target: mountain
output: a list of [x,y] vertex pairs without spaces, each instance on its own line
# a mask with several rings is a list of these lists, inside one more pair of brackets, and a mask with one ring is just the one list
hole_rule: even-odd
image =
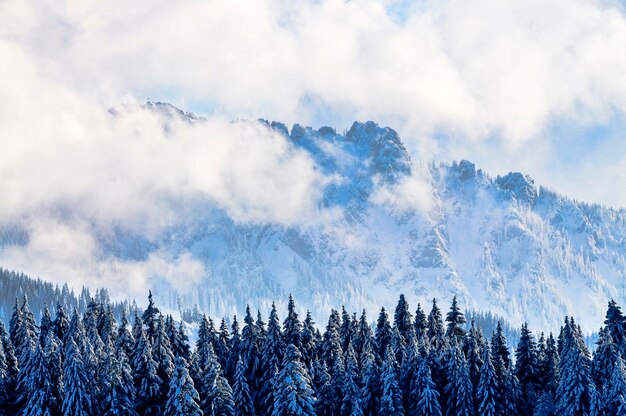
[[[207,272],[201,282],[182,289],[168,287],[166,280],[154,283],[159,301],[176,310],[180,303],[189,307],[196,304],[203,310],[219,316],[242,310],[246,301],[255,300],[255,307],[266,309],[269,303],[293,293],[302,307],[323,315],[331,305],[344,304],[350,310],[366,307],[372,314],[379,305],[395,305],[397,294],[403,292],[414,307],[420,302],[424,305],[434,297],[446,302],[455,294],[466,308],[487,311],[506,317],[514,325],[528,320],[534,328],[557,329],[564,315],[575,315],[587,331],[596,330],[609,298],[626,303],[626,211],[575,201],[535,184],[531,177],[518,172],[492,177],[467,160],[445,164],[411,159],[397,132],[372,122],[356,122],[343,134],[330,127],[314,129],[296,124],[290,129],[279,122],[258,121],[283,136],[292,146],[307,152],[324,175],[335,179],[326,185],[320,205],[334,214],[324,223],[288,227],[274,224],[238,223],[217,207],[198,213],[196,217],[149,240],[121,229],[101,240],[101,250],[114,258],[145,259],[153,252],[167,252],[173,259],[187,254],[205,265]],[[163,115],[165,129],[171,128],[168,120],[176,116],[190,123],[203,123],[203,119],[164,103],[148,103],[142,108]],[[20,244],[19,231],[1,235],[1,245]]]

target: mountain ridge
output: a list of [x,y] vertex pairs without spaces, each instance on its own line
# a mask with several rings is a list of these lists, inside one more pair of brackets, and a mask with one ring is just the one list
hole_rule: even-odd
[[[534,327],[553,329],[560,325],[562,316],[575,314],[588,332],[600,326],[596,321],[611,297],[622,303],[626,301],[626,211],[577,201],[535,184],[534,179],[517,171],[492,177],[467,160],[448,163],[413,160],[396,131],[372,122],[355,122],[343,135],[328,125],[317,129],[296,124],[289,130],[283,122],[257,121],[286,139],[291,146],[305,152],[324,175],[334,178],[324,187],[319,206],[335,213],[328,223],[289,226],[269,223],[239,223],[218,207],[203,208],[185,223],[167,229],[151,240],[123,229],[101,238],[101,251],[115,260],[144,259],[157,251],[175,259],[186,256],[203,264],[206,272],[199,283],[175,288],[156,275],[152,282],[162,302],[173,309],[179,301],[188,306],[196,304],[211,315],[227,315],[243,308],[243,299],[256,301],[258,308],[267,308],[273,299],[285,299],[288,293],[297,292],[304,308],[321,312],[338,303],[352,309],[366,308],[371,314],[379,304],[392,304],[397,293],[405,293],[411,304],[425,303],[434,298],[449,301],[454,294],[469,308],[500,314],[515,326],[526,320]],[[204,119],[164,103],[148,103],[141,108],[163,117],[165,129],[177,128],[170,118],[177,117],[191,123],[202,123]],[[0,245],[19,244],[18,239],[0,235]]]

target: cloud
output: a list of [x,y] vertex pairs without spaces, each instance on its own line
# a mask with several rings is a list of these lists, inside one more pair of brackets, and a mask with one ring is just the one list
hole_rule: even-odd
[[142,299],[145,294],[145,288],[157,281],[164,281],[172,287],[184,292],[210,273],[200,261],[193,259],[189,252],[184,252],[174,259],[166,253],[158,252],[150,253],[145,260],[127,260],[103,257],[93,231],[88,224],[74,222],[68,223],[49,218],[41,217],[28,222],[27,229],[29,236],[28,242],[24,245],[5,246],[0,248],[0,260],[5,267],[23,272],[33,277],[42,277],[59,285],[67,283],[76,288],[85,287],[108,287],[114,296],[121,297],[134,296]]
[[327,180],[307,153],[297,149],[283,136],[258,122],[232,121],[217,115],[193,124],[178,117],[169,118],[164,127],[164,116],[156,111],[147,110],[133,102],[117,106],[112,113],[92,96],[53,79],[29,54],[12,42],[0,38],[0,53],[3,63],[0,67],[0,189],[0,227],[19,224],[29,236],[23,244],[0,247],[0,264],[59,282],[68,281],[75,285],[99,286],[105,282],[114,289],[137,290],[155,279],[165,280],[175,287],[184,287],[209,272],[186,252],[173,259],[165,253],[151,252],[146,259],[110,258],[100,244],[113,233],[132,234],[151,242],[165,229],[183,224],[193,218],[225,214],[235,222],[297,226],[324,221],[328,214],[318,206]]
[[92,1],[70,2],[67,7],[50,7],[40,1],[5,1],[5,33],[60,81],[120,93],[172,91],[183,100],[213,101],[219,109],[240,116],[258,116],[260,112],[281,120],[306,122],[306,97],[318,97],[334,108],[378,119],[405,121],[414,131],[450,130],[471,138],[481,138],[496,133],[515,144],[537,136],[553,116],[569,115],[573,121],[596,121],[626,107],[625,64],[626,19],[618,2],[556,0],[513,1],[471,0],[462,3],[451,1],[415,1],[398,20],[388,1],[304,1],[289,3],[268,0],[251,3],[182,0],[175,3],[163,1],[137,1],[130,7],[122,1],[100,2]]
[[415,166],[411,175],[401,179],[399,183],[393,184],[384,184],[377,181],[375,189],[370,198],[374,204],[386,206],[394,212],[400,214],[408,212],[425,212],[431,209],[434,203],[433,199],[432,186],[429,182],[428,174],[425,167],[421,166]]
[[[553,187],[565,184],[552,178],[551,160],[559,158],[559,149],[574,139],[550,136],[554,122],[583,128],[610,123],[626,110],[626,19],[621,3],[614,0],[500,0],[437,1],[335,0],[283,2],[274,0],[244,2],[139,0],[130,6],[125,2],[70,1],[63,7],[35,0],[7,0],[0,5],[0,35],[25,55],[48,81],[64,86],[105,106],[116,104],[127,97],[171,99],[182,107],[204,109],[229,119],[261,117],[295,123],[347,126],[355,119],[371,119],[398,129],[412,151],[424,157],[485,159],[484,168],[501,174],[501,165],[517,165],[518,152],[530,153],[537,143],[550,140],[550,155],[532,157],[522,168]],[[575,173],[577,166],[571,164],[559,167]],[[581,197],[590,194],[586,189],[573,196]],[[596,144],[587,138],[588,148]]]

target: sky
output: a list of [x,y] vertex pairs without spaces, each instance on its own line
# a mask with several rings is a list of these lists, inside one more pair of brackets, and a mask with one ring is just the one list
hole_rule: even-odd
[[[229,121],[260,118],[314,126],[330,125],[341,131],[355,120],[371,120],[397,129],[415,161],[468,159],[494,176],[517,170],[531,175],[539,183],[576,199],[626,208],[626,13],[620,2],[608,0],[403,0],[232,1],[182,0],[92,1],[0,0],[0,226],[17,221],[28,224],[31,242],[18,252],[0,251],[0,258],[41,273],[53,264],[63,268],[52,274],[84,273],[117,276],[121,272],[143,276],[164,263],[172,264],[171,275],[204,273],[191,259],[152,259],[141,264],[100,264],[92,226],[102,231],[120,225],[149,237],[182,218],[181,207],[209,200],[225,210],[236,220],[290,225],[323,215],[316,206],[323,187],[333,178],[322,178],[307,155],[292,148],[280,137],[259,127]],[[136,107],[147,100],[166,101],[209,118],[200,129],[182,125],[166,134],[160,120]],[[112,117],[108,109],[115,108],[120,116]],[[50,251],[55,244],[68,249]],[[71,261],[82,267],[62,265]]]

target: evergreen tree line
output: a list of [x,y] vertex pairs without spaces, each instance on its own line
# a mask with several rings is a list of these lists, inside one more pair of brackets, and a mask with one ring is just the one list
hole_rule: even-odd
[[250,416],[254,415],[399,416],[591,415],[595,416],[626,415],[626,375],[623,362],[626,351],[626,321],[619,307],[611,300],[593,357],[574,318],[566,318],[558,334],[535,337],[525,324],[513,353],[499,324],[488,339],[473,321],[469,325],[454,298],[445,318],[434,299],[428,315],[419,305],[413,314],[402,294],[391,318],[383,307],[374,324],[370,324],[364,311],[360,316],[333,309],[322,333],[308,312],[302,320],[290,296],[287,314],[282,323],[273,305],[267,321],[247,308],[241,327],[236,316],[228,326],[223,318],[217,326],[208,316],[201,319],[192,349],[184,324],[162,314],[154,304],[151,292],[146,310],[116,319],[111,304],[92,299],[82,314],[58,306],[54,319],[46,308],[37,324],[26,297],[15,304],[7,327],[0,321],[0,415],[84,416],[91,415],[175,415]]
[[83,287],[77,295],[66,283],[61,287],[39,279],[34,279],[24,274],[0,268],[0,320],[8,321],[11,317],[13,304],[16,297],[28,296],[30,309],[38,321],[40,320],[45,308],[53,315],[57,314],[56,306],[61,305],[67,310],[73,311],[75,309],[81,314],[85,312],[90,301],[93,297],[100,303],[105,303],[110,305],[116,317],[120,317],[123,310],[136,310],[137,306],[134,301],[111,302],[107,289],[97,289],[93,295],[88,288]]

